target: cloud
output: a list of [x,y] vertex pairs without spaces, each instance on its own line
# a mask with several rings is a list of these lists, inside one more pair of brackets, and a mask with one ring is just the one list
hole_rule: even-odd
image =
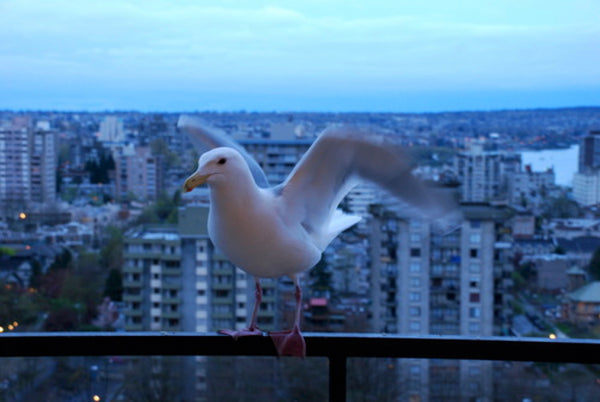
[[[376,2],[363,7],[347,2],[279,2],[276,8],[266,1],[249,6],[247,2],[145,1],[55,1],[11,0],[0,3],[0,77],[0,85],[25,85],[61,88],[65,86],[82,87],[98,85],[132,90],[150,88],[186,91],[230,91],[234,90],[303,93],[319,90],[335,93],[446,89],[500,89],[599,84],[600,79],[597,67],[600,63],[600,29],[587,15],[598,8],[588,2],[574,0],[573,10],[560,21],[550,3],[545,9],[534,10],[537,2],[525,5],[521,15],[512,16],[506,9],[475,7],[473,2],[461,2],[462,8],[441,3],[431,6]],[[482,9],[478,15],[468,7]],[[539,19],[528,18],[539,12]]]

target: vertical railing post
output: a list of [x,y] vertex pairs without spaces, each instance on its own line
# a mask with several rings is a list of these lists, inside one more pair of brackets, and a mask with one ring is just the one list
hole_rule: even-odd
[[347,373],[346,368],[346,355],[329,355],[329,402],[342,402],[346,400]]

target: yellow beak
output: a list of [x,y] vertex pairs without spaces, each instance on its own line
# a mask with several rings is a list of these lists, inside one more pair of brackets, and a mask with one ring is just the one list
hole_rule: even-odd
[[196,172],[186,179],[183,185],[183,190],[186,192],[192,191],[195,187],[199,186],[205,183],[210,174],[201,174],[198,172]]

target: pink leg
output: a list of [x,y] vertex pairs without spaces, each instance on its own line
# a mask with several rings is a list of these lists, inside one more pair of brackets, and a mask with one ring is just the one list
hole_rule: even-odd
[[273,341],[279,355],[280,356],[287,356],[306,357],[306,346],[305,341],[300,331],[300,322],[302,306],[302,293],[296,276],[292,276],[295,286],[295,293],[296,309],[294,323],[291,330],[270,332],[269,335]]
[[262,331],[259,330],[256,323],[257,319],[257,315],[260,304],[262,300],[262,289],[258,278],[255,278],[255,284],[256,288],[255,293],[255,304],[254,306],[250,324],[248,328],[237,331],[228,329],[222,329],[218,331],[219,333],[231,336],[235,339],[245,336],[257,336],[262,335]]

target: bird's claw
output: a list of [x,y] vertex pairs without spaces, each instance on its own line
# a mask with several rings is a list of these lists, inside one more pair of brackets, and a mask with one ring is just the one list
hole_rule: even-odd
[[303,336],[298,327],[295,326],[292,330],[282,331],[278,331],[268,332],[273,342],[279,356],[285,356],[306,357],[306,344]]
[[240,330],[223,329],[219,330],[218,333],[230,336],[236,340],[241,337],[252,336],[261,336],[264,334],[263,333],[260,329],[256,328],[248,328]]

